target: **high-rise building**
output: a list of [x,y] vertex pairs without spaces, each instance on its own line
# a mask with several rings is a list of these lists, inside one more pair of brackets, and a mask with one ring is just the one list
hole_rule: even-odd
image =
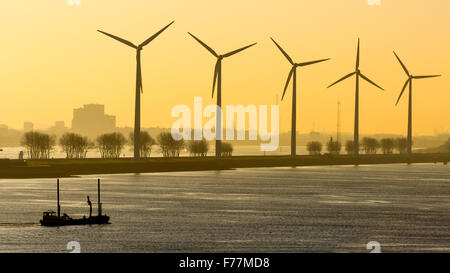
[[24,132],[29,132],[34,130],[34,124],[31,122],[24,122]]
[[72,127],[72,131],[74,132],[90,138],[95,138],[104,133],[110,133],[116,130],[116,116],[107,115],[105,114],[104,105],[94,104],[88,104],[81,108],[74,109],[73,114]]
[[69,129],[65,127],[65,122],[63,121],[56,121],[54,125],[48,129],[48,133],[53,134],[57,136],[60,136],[68,131],[69,131]]

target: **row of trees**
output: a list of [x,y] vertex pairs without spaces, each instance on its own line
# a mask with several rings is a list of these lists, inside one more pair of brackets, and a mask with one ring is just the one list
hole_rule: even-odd
[[[192,156],[201,157],[206,157],[209,150],[209,146],[207,140],[203,139],[199,141],[190,141],[188,144],[187,148],[188,150]],[[227,157],[232,156],[233,151],[233,147],[231,143],[226,143],[222,142],[221,145],[221,149],[222,157]]]
[[[119,158],[127,143],[134,147],[134,134],[131,133],[128,140],[120,133],[113,133],[100,135],[95,142],[88,141],[88,138],[74,133],[66,133],[60,137],[59,144],[68,159],[75,159],[85,158],[89,149],[97,148],[102,158]],[[153,146],[158,145],[164,157],[179,157],[181,151],[186,147],[192,156],[207,156],[209,149],[208,142],[204,139],[200,141],[190,141],[187,143],[183,140],[176,141],[169,132],[159,134],[156,141],[148,132],[142,131],[140,139],[140,152],[142,157],[146,158],[150,157]],[[48,159],[56,144],[56,137],[37,132],[28,132],[23,136],[22,144],[25,148],[30,159]],[[230,143],[222,143],[222,150],[223,156],[232,156],[233,148]]]
[[[365,137],[360,144],[360,150],[367,154],[377,154],[380,149],[383,154],[392,154],[396,151],[401,154],[407,153],[407,147],[408,147],[406,138],[389,138],[381,139],[380,141],[374,138]],[[321,142],[316,141],[307,143],[307,149],[310,155],[320,155],[322,151],[323,147]],[[339,141],[335,141],[331,138],[329,142],[327,142],[327,149],[328,153],[333,154],[341,154],[342,145]],[[347,141],[345,147],[346,153],[350,155],[354,153],[354,141]],[[450,138],[448,142],[450,152]]]
[[[79,158],[85,158],[89,149],[98,148],[102,158],[119,158],[126,144],[134,145],[134,134],[130,134],[128,141],[121,133],[104,134],[98,137],[95,142],[91,142],[86,138],[74,133],[65,133],[59,140],[59,144],[68,159]],[[146,158],[150,157],[153,146],[158,145],[164,157],[179,157],[182,150],[186,148],[192,156],[201,157],[207,156],[209,149],[208,142],[204,139],[197,141],[190,141],[185,144],[185,140],[175,141],[170,133],[162,133],[158,135],[157,141],[146,132],[144,130],[141,134],[141,146],[140,150],[142,157]],[[23,137],[22,144],[26,149],[29,158],[34,159],[48,159],[56,144],[56,137],[37,132],[28,132]],[[386,138],[379,141],[374,138],[367,137],[362,139],[361,145],[360,149],[367,154],[377,154],[380,149],[383,154],[392,154],[396,151],[401,154],[407,153],[407,138]],[[326,148],[329,154],[340,154],[342,147],[341,143],[332,139],[326,143]],[[322,143],[317,141],[307,143],[307,150],[312,155],[320,155],[323,149]],[[229,143],[222,143],[222,156],[232,156],[233,150],[233,146]],[[345,147],[346,154],[353,154],[354,150],[354,141],[347,141]],[[443,146],[450,153],[450,138]]]

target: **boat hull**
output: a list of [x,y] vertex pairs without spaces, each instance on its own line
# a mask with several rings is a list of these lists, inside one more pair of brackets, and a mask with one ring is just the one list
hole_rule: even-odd
[[95,216],[87,218],[75,219],[44,219],[40,220],[41,225],[44,226],[66,226],[85,225],[92,225],[99,224],[97,225],[105,224],[109,224],[109,221],[110,217],[105,215],[101,215],[103,216]]

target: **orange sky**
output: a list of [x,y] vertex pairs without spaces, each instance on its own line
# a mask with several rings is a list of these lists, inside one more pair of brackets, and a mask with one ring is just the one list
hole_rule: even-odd
[[[335,131],[336,125],[337,99],[342,101],[342,131],[353,132],[354,98],[354,80],[350,79],[331,89],[325,87],[354,69],[357,37],[361,38],[361,71],[387,90],[382,92],[365,83],[361,83],[360,133],[406,133],[407,119],[407,97],[403,98],[398,107],[394,105],[406,77],[392,52],[394,48],[413,74],[443,74],[441,78],[414,82],[414,134],[432,134],[436,132],[450,132],[450,102],[450,19],[450,0],[382,0],[382,6],[369,6],[365,0],[280,0],[276,1],[262,0],[155,0],[81,0],[81,6],[69,6],[65,0],[0,0],[0,31],[2,38],[0,45],[0,89],[1,95],[0,124],[6,124],[13,128],[22,128],[24,121],[33,121],[37,128],[49,127],[57,120],[64,120],[70,127],[73,109],[88,103],[105,103],[107,113],[116,115],[118,126],[132,126],[134,117],[135,51],[96,32],[99,28],[139,44],[173,19],[176,23],[143,50],[142,57],[143,68],[142,127],[169,127],[176,120],[169,115],[173,106],[179,104],[193,105],[193,96],[203,96],[204,104],[216,102],[210,98],[215,58],[188,36],[187,31],[194,33],[217,51],[224,53],[253,42],[258,42],[257,46],[225,60],[223,64],[223,104],[274,104],[277,93],[280,99],[290,66],[268,37],[273,36],[296,61],[305,61],[330,57],[331,61],[298,70],[298,130],[302,133],[317,130]],[[281,129],[286,132],[290,127],[291,87],[285,99],[280,105]]]

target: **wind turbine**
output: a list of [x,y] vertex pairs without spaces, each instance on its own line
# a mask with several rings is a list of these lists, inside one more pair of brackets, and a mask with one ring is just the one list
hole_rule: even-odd
[[433,78],[442,76],[440,75],[435,75],[419,76],[415,76],[409,73],[408,69],[406,67],[395,52],[394,53],[394,54],[401,65],[406,74],[407,74],[408,78],[404,85],[399,97],[396,103],[396,107],[397,106],[407,86],[409,85],[409,95],[408,116],[408,134],[407,138],[408,148],[408,153],[412,155],[412,85],[413,79],[418,79]]
[[187,33],[191,36],[205,48],[213,55],[218,59],[215,66],[212,93],[212,97],[214,97],[214,93],[216,84],[217,82],[217,101],[216,124],[216,147],[215,151],[216,153],[216,157],[221,157],[221,150],[222,128],[222,119],[220,110],[222,105],[221,97],[222,83],[222,59],[229,57],[257,44],[255,43],[236,50],[230,52],[223,55],[218,54],[211,48],[203,42],[198,38],[189,32]]
[[369,78],[362,74],[359,68],[360,66],[360,39],[358,38],[357,58],[355,72],[353,72],[345,76],[329,86],[327,87],[329,88],[346,79],[354,75],[356,76],[356,81],[355,104],[355,110],[354,133],[354,153],[355,155],[359,155],[359,80],[360,76],[362,78],[371,84],[382,90],[384,90],[384,89],[369,79]]
[[297,91],[296,93],[297,85],[297,67],[304,67],[329,60],[331,59],[323,59],[314,61],[299,63],[295,63],[292,59],[272,37],[271,39],[286,58],[290,63],[292,67],[289,73],[287,81],[285,85],[282,97],[282,101],[283,100],[289,84],[293,77],[292,84],[293,89],[292,104],[292,114],[291,137],[291,157],[296,157],[296,99]]
[[172,22],[159,31],[139,45],[135,45],[132,43],[126,40],[108,33],[98,30],[99,32],[108,36],[124,44],[136,49],[137,53],[136,60],[137,58],[136,88],[135,109],[135,115],[134,138],[134,159],[140,159],[140,93],[143,93],[142,79],[141,60],[141,52],[143,48],[157,37],[165,30],[175,22],[173,20]]

